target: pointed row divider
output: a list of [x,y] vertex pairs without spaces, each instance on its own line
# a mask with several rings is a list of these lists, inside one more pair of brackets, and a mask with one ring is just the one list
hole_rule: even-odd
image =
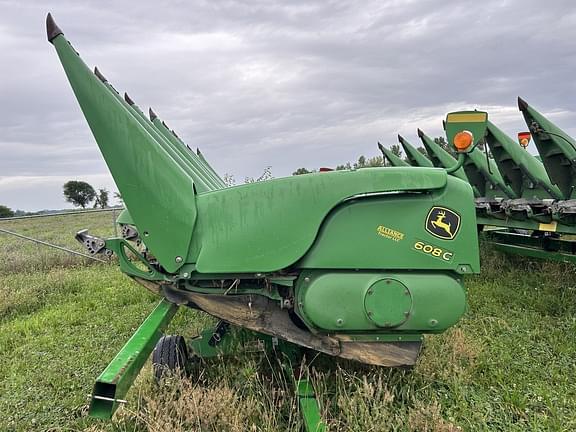
[[167,125],[162,121],[162,124],[168,128],[175,139],[189,152],[190,152],[192,157],[197,159],[202,166],[208,171],[209,171],[216,184],[218,189],[227,187],[226,183],[208,162],[202,154],[199,149],[195,152],[179,137],[173,129],[169,129]]
[[[179,166],[194,180],[195,186],[198,191],[202,191],[209,190],[207,185],[204,180],[198,177],[191,166],[173,146],[158,134],[142,114],[139,109],[134,109],[135,105],[130,105],[116,90],[104,76],[97,67],[95,68],[94,73],[117,100],[119,104],[132,115],[141,126],[150,134],[154,141],[166,151],[178,166]],[[128,100],[132,101],[129,97]]]
[[515,192],[519,196],[526,198],[544,198],[563,199],[563,195],[559,188],[551,183],[543,164],[526,150],[519,146],[517,142],[507,135],[491,122],[488,120],[487,129],[486,141],[494,157],[494,161],[502,175],[504,180]]
[[[425,134],[422,130],[418,129],[418,134],[434,166],[444,168],[450,168],[457,164],[457,160],[445,150],[433,141],[430,137]],[[463,168],[460,168],[450,174],[467,182],[469,181]],[[472,185],[475,197],[481,196],[478,190]]]
[[194,153],[189,151],[186,147],[173,133],[166,125],[155,113],[153,116],[151,110],[151,122],[161,135],[183,154],[190,162],[194,168],[206,181],[210,186],[212,191],[214,190],[222,188],[217,181]]
[[[186,154],[196,163],[199,164],[213,183],[215,189],[219,189],[228,187],[222,179],[204,158],[197,151],[196,153],[178,136],[174,130],[169,128],[163,120],[160,123],[166,131],[170,133],[170,139],[178,145],[185,149]],[[153,122],[158,116],[150,108],[150,118]]]
[[564,199],[569,199],[576,198],[575,187],[576,189],[576,141],[565,132],[521,98],[518,98],[518,106],[524,117],[526,123],[530,131],[551,183],[556,184],[561,191]]
[[397,167],[407,166],[411,166],[410,164],[403,160],[392,152],[392,151],[386,148],[379,142],[378,141],[378,146],[381,151],[386,159],[388,159],[392,166]]
[[170,147],[187,166],[192,173],[192,176],[195,182],[196,186],[198,192],[204,192],[212,190],[212,186],[208,180],[197,172],[185,153],[183,152],[176,146],[168,140],[157,130],[144,113],[126,93],[125,96],[125,100],[130,108],[146,126],[147,130],[150,130],[151,133],[159,143],[163,143],[163,145]]
[[398,135],[398,141],[402,146],[406,154],[409,161],[412,166],[429,167],[434,167],[433,163],[423,154],[419,150],[413,146],[404,138],[400,135]]
[[190,246],[197,215],[194,177],[188,167],[178,155],[161,141],[156,140],[149,125],[145,125],[123,99],[89,69],[55,23],[52,16],[48,14],[46,22],[48,40],[53,44],[73,91],[127,207],[134,223],[145,238],[146,245],[168,273],[176,273],[185,262]]
[[[565,200],[576,199],[576,140],[522,99],[518,97],[518,106],[523,115],[535,143],[540,158],[533,156],[491,122],[487,121],[484,139],[494,158],[488,158],[479,147],[470,151],[462,167],[451,174],[471,184],[476,197],[498,197],[506,199],[544,199]],[[380,150],[393,166],[410,166],[451,168],[457,163],[456,159],[418,128],[418,134],[429,157],[420,152],[399,134],[398,139],[404,150],[407,162],[398,157],[378,143]]]
[[[469,152],[463,166],[464,171],[469,181],[479,192],[484,197],[491,195],[495,197],[509,198],[513,199],[519,197],[505,182],[501,174],[493,160],[489,158],[487,159],[485,153],[477,147]],[[486,187],[491,185],[491,191]]]
[[[220,176],[214,169],[210,163],[208,162],[199,148],[197,148],[196,153],[199,158],[206,166],[212,173],[217,180],[221,183],[221,187],[227,187],[226,183],[224,181]],[[187,145],[186,147],[192,152],[192,151]]]

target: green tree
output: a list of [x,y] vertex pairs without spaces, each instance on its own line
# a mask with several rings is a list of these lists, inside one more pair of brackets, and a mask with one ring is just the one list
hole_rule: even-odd
[[[363,154],[358,159],[358,160],[354,165],[354,169],[359,169],[371,167],[378,167],[385,166],[384,161],[382,156],[378,156],[366,158]],[[350,169],[350,163],[345,164],[347,165],[341,165],[335,169]],[[339,168],[343,166],[345,168]]]
[[82,207],[84,209],[89,203],[95,199],[96,195],[95,191],[91,185],[85,182],[81,181],[67,181],[63,186],[63,193],[66,200],[76,206]]
[[107,208],[108,206],[109,198],[109,194],[107,190],[105,189],[99,189],[95,199],[94,206],[94,208],[100,207],[101,208]]
[[336,166],[335,170],[350,170],[352,167],[350,163],[351,162],[346,162],[348,163]]
[[384,164],[384,160],[382,156],[374,156],[376,157],[371,157],[367,159],[365,163],[365,167],[380,167],[385,166]]
[[360,155],[362,156],[359,156],[358,161],[354,164],[354,168],[356,169],[360,169],[366,167],[366,158],[364,155]]
[[249,177],[245,177],[245,183],[251,183],[269,180],[273,178],[273,176],[271,170],[271,166],[267,166],[264,170],[262,174],[257,178]]
[[400,158],[402,158],[402,149],[400,145],[401,144],[393,144],[392,146],[391,144],[390,150],[394,155]]
[[224,174],[223,180],[226,186],[229,187],[234,186],[236,183],[236,181],[233,175],[228,173]]
[[14,212],[9,207],[2,205],[0,205],[0,218],[14,217]]
[[313,172],[307,169],[302,167],[303,168],[299,168],[291,174],[294,176],[297,175],[307,174]]

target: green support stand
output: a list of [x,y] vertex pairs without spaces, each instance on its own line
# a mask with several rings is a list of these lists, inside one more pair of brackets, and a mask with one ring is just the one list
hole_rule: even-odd
[[237,354],[243,351],[257,349],[267,352],[274,352],[281,356],[282,367],[288,378],[293,383],[295,394],[298,399],[299,405],[304,423],[307,432],[326,432],[326,425],[321,418],[320,408],[314,392],[313,386],[309,379],[294,374],[294,365],[300,365],[303,352],[302,348],[294,344],[263,334],[244,329],[233,327],[221,321],[216,327],[206,329],[197,337],[188,342],[189,351],[192,355],[204,359]]
[[501,230],[493,230],[485,233],[487,238],[494,246],[498,250],[505,253],[514,254],[534,258],[551,260],[570,263],[576,263],[576,241],[563,239],[559,237],[554,237],[550,235],[534,236],[524,234],[512,233]]
[[[188,342],[189,353],[197,358],[206,359],[237,354],[243,351],[255,350],[280,354],[283,369],[293,385],[307,432],[325,432],[326,426],[321,418],[319,405],[309,378],[298,376],[294,373],[294,365],[300,365],[303,351],[299,346],[267,335],[231,326],[224,321],[215,326],[202,331],[200,335]],[[178,306],[163,299],[142,324],[98,378],[95,384],[88,414],[93,418],[110,419],[120,404],[125,403],[124,397],[161,336],[164,329],[176,313]]]
[[326,426],[321,418],[319,405],[315,395],[313,387],[309,380],[310,379],[296,379],[294,376],[295,380],[296,395],[297,395],[302,416],[304,420],[305,427],[307,432],[322,432],[326,431]]
[[533,258],[550,260],[569,263],[576,263],[576,256],[553,252],[527,247],[516,245],[496,243],[495,248],[503,253],[519,255]]
[[95,418],[110,419],[120,404],[125,403],[124,397],[152,351],[155,345],[162,335],[162,331],[172,319],[177,310],[178,306],[164,299],[155,308],[98,378],[94,386],[89,409],[89,415]]

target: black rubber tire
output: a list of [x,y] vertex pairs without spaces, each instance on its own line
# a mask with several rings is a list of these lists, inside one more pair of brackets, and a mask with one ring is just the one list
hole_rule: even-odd
[[177,335],[167,335],[160,338],[153,351],[152,358],[154,377],[159,382],[167,371],[178,374],[185,374],[189,356],[187,346],[184,337]]

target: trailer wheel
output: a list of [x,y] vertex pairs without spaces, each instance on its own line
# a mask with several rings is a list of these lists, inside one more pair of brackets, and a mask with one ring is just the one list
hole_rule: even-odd
[[152,360],[154,372],[154,376],[157,381],[161,380],[163,376],[167,371],[178,374],[185,374],[188,361],[188,351],[184,337],[177,335],[167,335],[160,338],[153,351]]

